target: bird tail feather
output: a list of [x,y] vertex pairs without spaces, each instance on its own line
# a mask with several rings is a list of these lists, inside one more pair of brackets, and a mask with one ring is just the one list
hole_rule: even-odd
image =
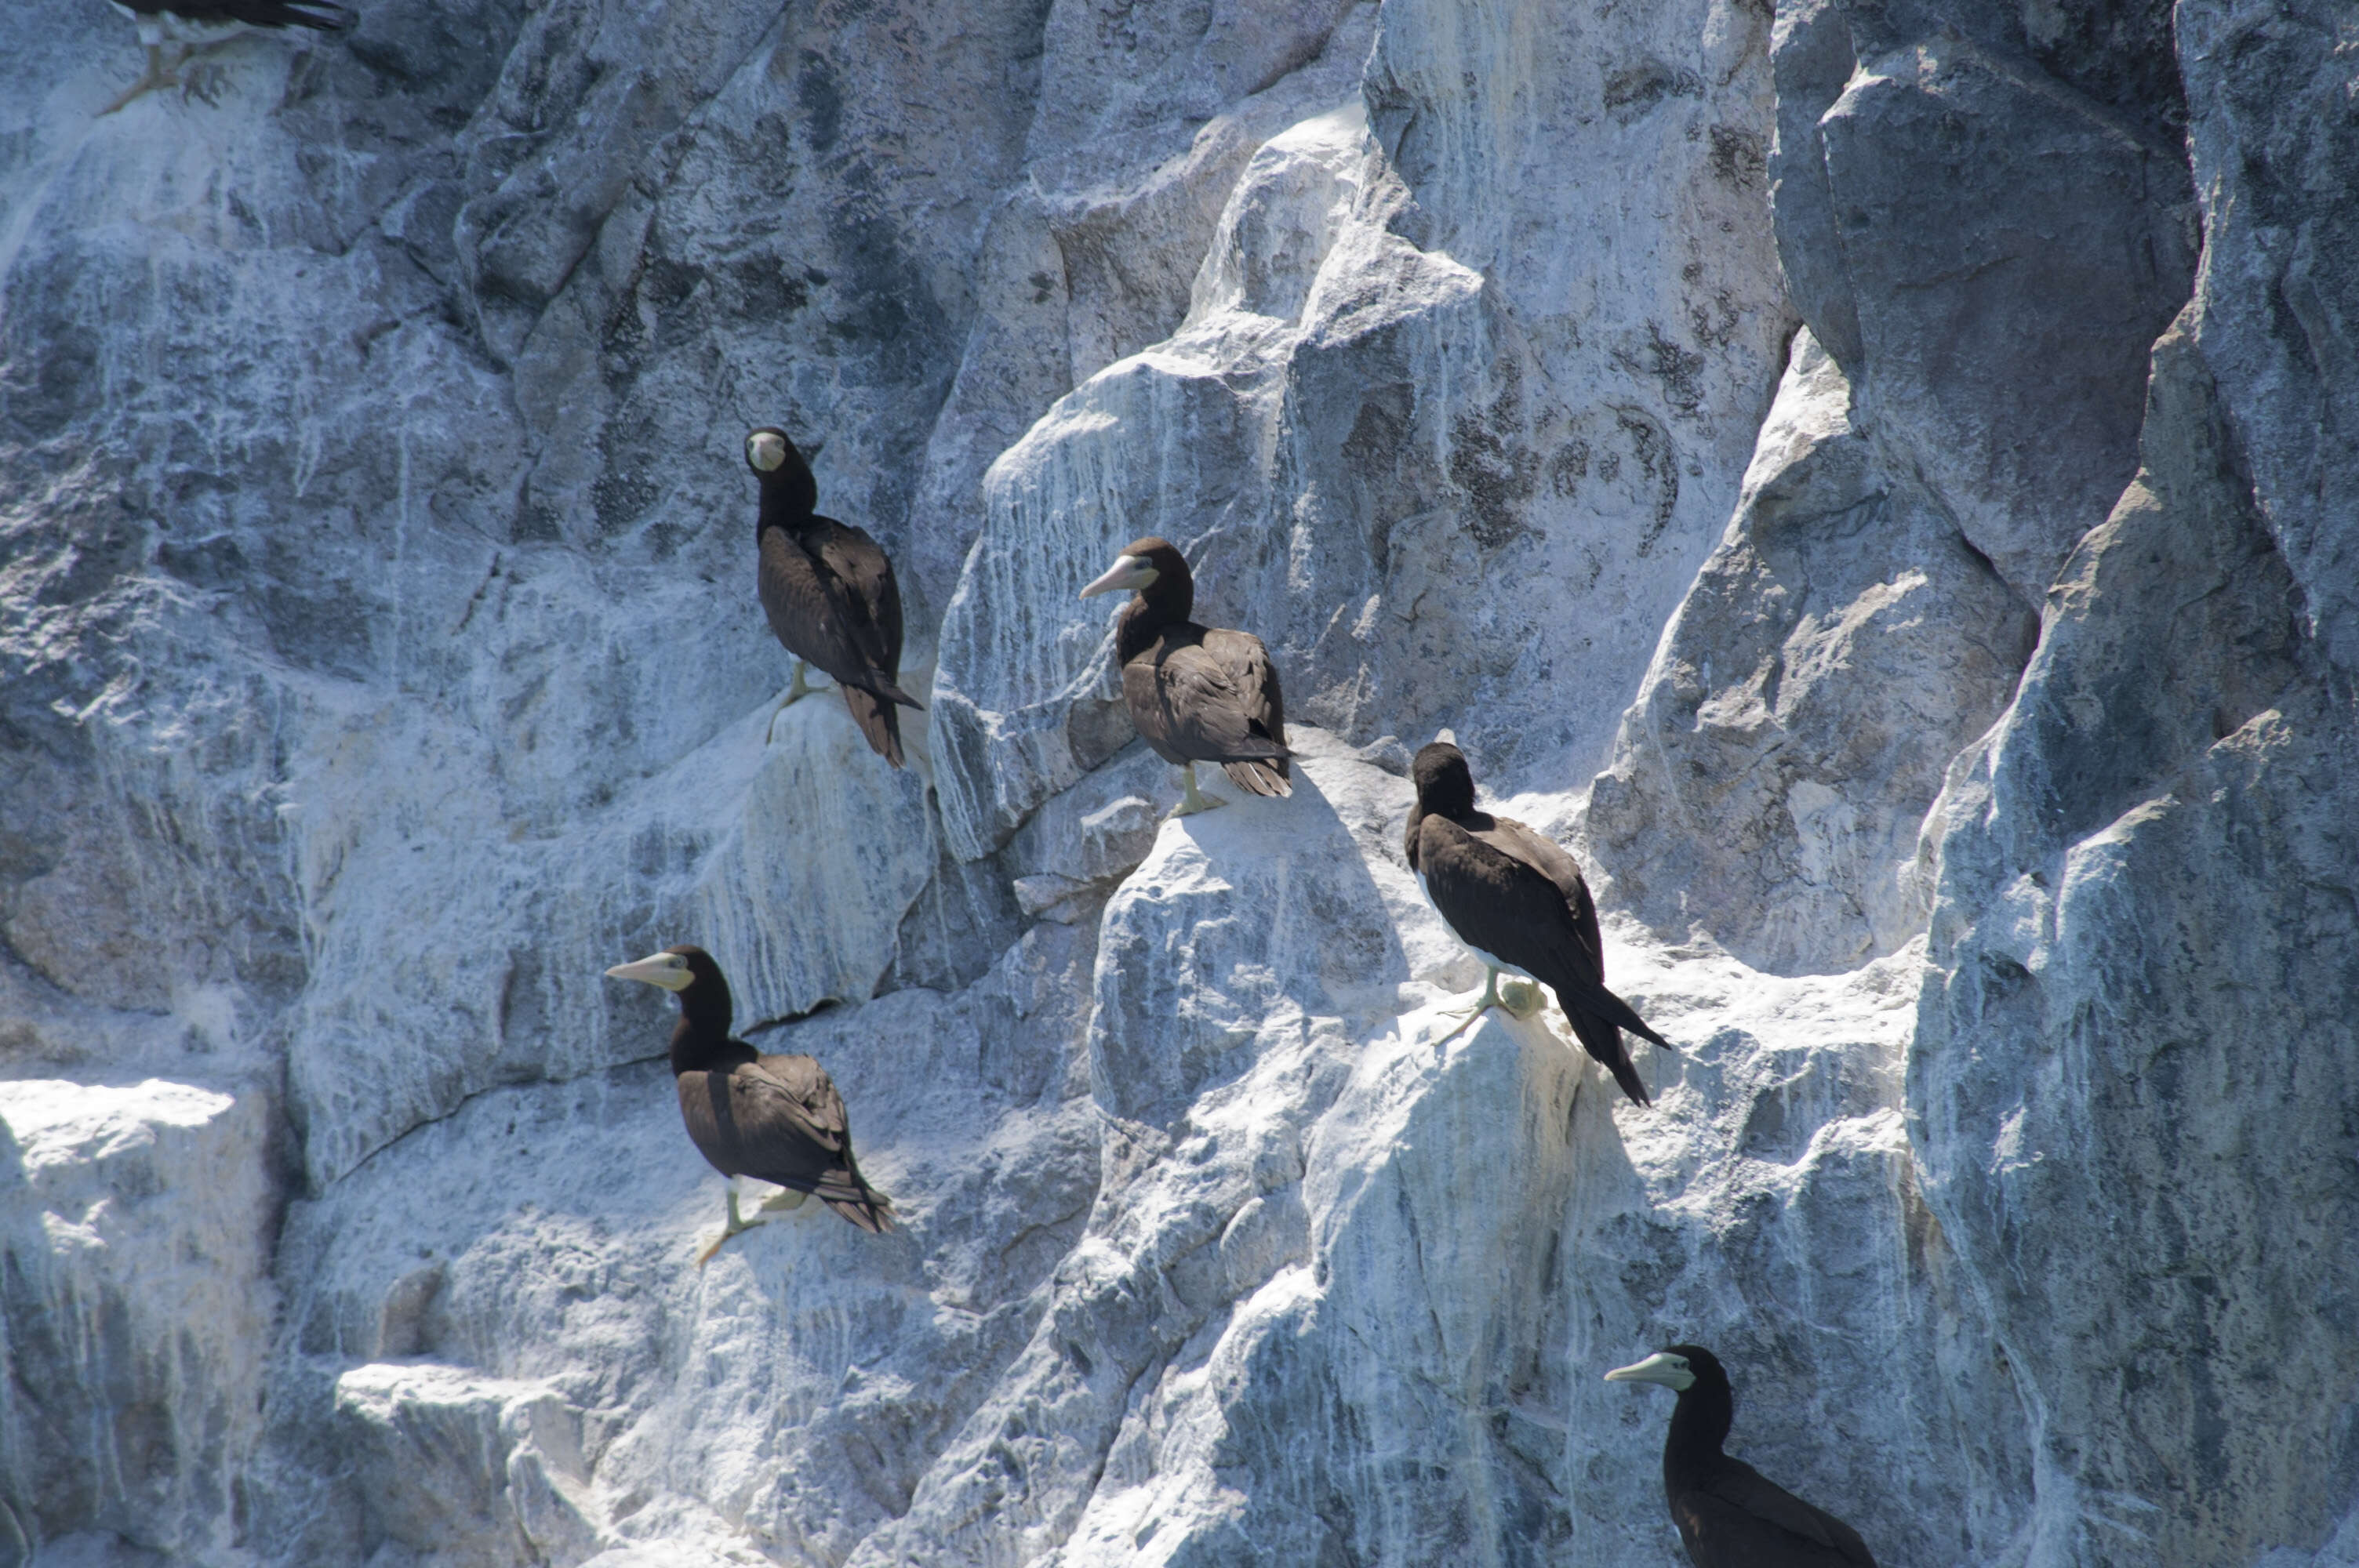
[[1290,796],[1289,769],[1284,756],[1272,759],[1228,762],[1222,764],[1223,771],[1231,780],[1255,795],[1265,796]]
[[832,1173],[821,1182],[816,1193],[832,1209],[854,1225],[872,1233],[882,1234],[896,1228],[890,1198],[866,1183],[854,1168],[847,1172]]
[[1674,1049],[1668,1041],[1639,1017],[1628,1004],[1598,981],[1588,978],[1567,965],[1547,979],[1570,1020],[1578,1012],[1591,1014],[1603,1022],[1636,1034],[1663,1049]]
[[871,675],[866,688],[877,697],[894,704],[923,712],[923,705],[898,686],[895,680],[879,675]]
[[843,1218],[863,1229],[874,1234],[888,1233],[897,1228],[888,1200],[883,1195],[870,1192],[858,1198],[842,1198],[822,1195],[822,1201]]
[[847,708],[873,750],[897,769],[905,765],[897,710],[880,696],[849,685],[840,687]]
[[831,1170],[814,1181],[799,1180],[788,1184],[810,1193],[848,1221],[864,1230],[880,1234],[896,1229],[890,1197],[870,1185],[855,1168]]
[[321,31],[343,31],[352,29],[358,22],[357,14],[348,7],[331,0],[277,0],[267,7],[271,14],[266,20],[279,26],[299,26]]
[[1642,1107],[1651,1104],[1650,1097],[1630,1056],[1620,1030],[1598,1019],[1567,1011],[1567,1019],[1587,1054],[1605,1067],[1627,1098]]

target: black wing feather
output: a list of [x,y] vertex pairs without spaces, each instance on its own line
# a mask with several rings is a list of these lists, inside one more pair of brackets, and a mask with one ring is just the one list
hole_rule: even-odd
[[123,0],[135,14],[151,16],[168,13],[195,23],[238,23],[255,27],[301,27],[321,31],[345,31],[357,24],[358,16],[351,9],[330,0]]
[[802,537],[777,524],[760,530],[757,590],[771,628],[782,645],[837,680],[848,710],[875,751],[898,768],[904,761],[895,706],[922,707],[897,684],[903,633],[901,603],[890,560],[865,530],[814,515]]
[[[1248,735],[1286,747],[1282,691],[1277,668],[1257,635],[1223,628],[1205,631],[1201,643],[1205,654],[1218,661],[1241,696]],[[1223,762],[1223,772],[1234,782],[1256,795],[1266,796],[1290,796],[1290,765],[1285,754],[1268,758]]]
[[1673,1499],[1673,1513],[1699,1568],[1875,1568],[1875,1560],[1859,1534],[1847,1524],[1777,1487],[1744,1462],[1723,1457],[1712,1476]]
[[1557,879],[1495,841],[1496,825],[1481,818],[1481,835],[1438,813],[1419,819],[1414,861],[1435,909],[1467,944],[1537,978],[1552,990],[1584,1049],[1610,1071],[1626,1096],[1643,1106],[1650,1101],[1618,1032],[1625,1029],[1666,1048],[1669,1044],[1603,983],[1593,903],[1584,921],[1580,905],[1587,903],[1585,884],[1571,901]]

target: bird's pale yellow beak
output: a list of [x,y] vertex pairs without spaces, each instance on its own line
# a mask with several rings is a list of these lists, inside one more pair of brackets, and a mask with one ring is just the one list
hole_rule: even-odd
[[1078,597],[1086,598],[1104,592],[1144,588],[1153,582],[1158,574],[1144,558],[1128,555],[1119,556],[1108,570],[1082,589]]
[[668,952],[658,952],[639,960],[609,968],[603,973],[609,978],[647,982],[674,992],[681,991],[690,983],[693,978],[681,956]]
[[1695,1377],[1681,1359],[1664,1352],[1658,1352],[1636,1364],[1610,1370],[1603,1376],[1607,1381],[1656,1383],[1682,1392],[1695,1382]]

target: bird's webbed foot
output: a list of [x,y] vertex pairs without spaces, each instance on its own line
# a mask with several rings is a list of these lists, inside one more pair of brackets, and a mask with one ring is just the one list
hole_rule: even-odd
[[723,1231],[699,1252],[696,1265],[701,1269],[733,1238],[766,1222],[760,1217],[750,1220],[742,1217],[738,1206],[736,1188],[733,1183],[727,1194],[726,1218]]
[[1487,1011],[1495,1006],[1514,1010],[1501,993],[1499,971],[1493,969],[1488,971],[1484,989],[1471,1007],[1448,1011],[1444,1015],[1459,1019],[1457,1025],[1433,1042],[1437,1051],[1468,1030]]
[[147,50],[147,64],[143,75],[100,113],[98,118],[111,115],[147,92],[166,87],[180,85],[181,81],[173,69],[163,64],[160,49],[151,47]]
[[1228,802],[1221,798],[1202,794],[1198,787],[1192,763],[1182,767],[1183,798],[1169,815],[1174,819],[1224,806]]
[[825,688],[825,687],[814,687],[808,683],[808,664],[804,661],[797,659],[792,682],[774,710],[766,732],[765,744],[769,744],[774,733],[777,718],[795,703]]
[[765,1214],[792,1211],[801,1206],[810,1195],[799,1189],[788,1188],[764,1200],[758,1206],[758,1212]]
[[185,61],[174,70],[181,85],[183,102],[201,102],[209,106],[217,105],[229,82],[228,70],[217,62],[206,61],[188,65]]

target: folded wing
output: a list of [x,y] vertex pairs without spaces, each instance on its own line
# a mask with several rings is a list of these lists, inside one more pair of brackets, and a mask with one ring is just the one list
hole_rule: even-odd
[[750,1176],[816,1195],[850,1222],[873,1232],[893,1228],[889,1198],[870,1186],[860,1174],[850,1146],[848,1119],[840,1093],[813,1057],[773,1054],[727,1071],[680,1075],[681,1108],[690,1137],[724,1174]]
[[1479,835],[1436,813],[1419,821],[1418,867],[1434,907],[1469,946],[1539,980],[1552,990],[1586,1051],[1610,1071],[1625,1094],[1639,1105],[1650,1101],[1618,1032],[1625,1029],[1660,1045],[1669,1045],[1629,1006],[1603,985],[1595,912],[1577,868],[1560,849],[1576,892],[1569,898],[1563,881],[1510,849],[1526,849],[1525,838],[1548,843],[1516,823],[1504,837],[1496,825]]
[[1726,1458],[1706,1484],[1685,1495],[1700,1535],[1719,1547],[1718,1553],[1697,1558],[1715,1568],[1876,1568],[1872,1554],[1858,1533],[1843,1521],[1779,1487],[1741,1461]]
[[1240,784],[1260,795],[1288,795],[1281,703],[1275,673],[1257,638],[1243,633],[1213,632],[1201,638],[1168,633],[1148,657],[1135,659],[1124,667],[1125,693],[1134,719],[1158,752],[1193,762],[1249,764],[1248,770],[1226,769]]

